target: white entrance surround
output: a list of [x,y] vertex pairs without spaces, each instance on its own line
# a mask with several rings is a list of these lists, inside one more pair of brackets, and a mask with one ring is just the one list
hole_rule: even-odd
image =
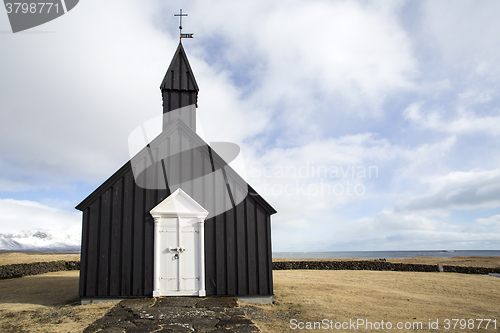
[[150,211],[155,223],[154,232],[154,286],[153,297],[166,296],[206,296],[205,282],[204,231],[204,223],[208,212],[185,192],[179,188]]

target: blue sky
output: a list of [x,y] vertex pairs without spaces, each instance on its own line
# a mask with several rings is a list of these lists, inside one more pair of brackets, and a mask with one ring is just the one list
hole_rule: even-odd
[[200,89],[198,123],[208,141],[230,141],[241,146],[238,170],[278,211],[272,222],[274,251],[413,250],[438,249],[500,249],[500,42],[499,3],[495,1],[325,1],[257,1],[234,2],[212,1],[83,1],[62,17],[23,33],[11,34],[5,10],[0,13],[0,234],[40,229],[53,232],[78,242],[81,215],[73,207],[129,159],[127,137],[136,127],[162,113],[159,85],[178,44],[178,20],[172,15],[182,8],[189,16],[183,21],[184,31],[194,33],[195,38],[183,42]]

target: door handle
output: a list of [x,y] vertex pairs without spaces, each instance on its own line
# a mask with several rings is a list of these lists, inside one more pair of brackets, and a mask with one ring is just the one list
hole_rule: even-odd
[[168,247],[167,250],[167,251],[172,252],[176,252],[181,253],[185,251],[186,249],[181,247],[177,247],[173,248]]
[[176,259],[180,258],[179,257],[178,253],[176,253],[173,258]]

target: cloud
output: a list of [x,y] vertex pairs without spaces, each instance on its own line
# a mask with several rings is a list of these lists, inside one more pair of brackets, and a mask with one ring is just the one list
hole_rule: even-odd
[[353,224],[356,224],[361,231],[361,233],[373,233],[390,232],[392,233],[409,230],[437,230],[451,226],[450,225],[435,218],[435,214],[429,214],[418,212],[399,212],[392,209],[384,209],[383,211],[370,218],[363,218],[353,222]]
[[129,132],[142,121],[161,112],[161,99],[158,86],[170,60],[163,56],[169,46],[175,50],[176,41],[167,39],[150,23],[151,7],[145,4],[139,6],[131,2],[114,2],[103,4],[88,2],[80,5],[68,14],[43,26],[47,30],[56,30],[51,34],[2,34],[0,96],[2,103],[2,121],[0,125],[0,149],[3,177],[11,178],[32,188],[44,188],[49,184],[56,187],[78,179],[96,182],[109,175],[127,160],[126,138]]
[[422,180],[429,185],[430,189],[427,193],[421,195],[417,195],[397,203],[396,210],[405,211],[430,210],[467,210],[483,208],[493,208],[500,207],[500,169],[486,170],[474,169],[466,172],[454,171],[442,176],[431,176]]
[[482,218],[476,219],[476,223],[479,225],[491,226],[496,228],[500,228],[500,215],[495,215],[488,218]]
[[[240,88],[239,102],[248,102],[252,107],[248,113],[256,121],[260,122],[262,114],[272,117],[272,121],[267,122],[260,135],[279,145],[300,145],[305,141],[330,136],[331,126],[344,116],[350,114],[359,117],[377,117],[384,113],[382,106],[388,96],[416,88],[413,81],[418,69],[412,51],[411,42],[397,19],[399,4],[395,2],[385,6],[367,6],[360,2],[325,2],[321,1],[307,2],[302,1],[282,2],[254,1],[245,5],[200,1],[196,1],[190,11],[193,20],[190,24],[194,29],[201,32],[197,35],[214,43],[218,48],[206,55],[207,49],[199,50],[200,56],[205,58],[210,66],[222,72],[228,72],[232,84]],[[217,115],[208,108],[207,114]],[[212,14],[208,17],[204,14],[208,12]],[[201,16],[203,20],[194,20]]]
[[[43,26],[56,34],[42,35],[5,36],[1,68],[3,75],[0,92],[4,121],[0,125],[0,151],[2,155],[4,184],[18,184],[2,187],[3,192],[12,188],[36,189],[65,186],[76,179],[95,182],[102,181],[128,159],[126,137],[136,126],[161,113],[160,95],[157,87],[167,67],[176,44],[176,35],[161,33],[158,10],[168,12],[175,6],[154,2],[140,6],[132,2],[110,2],[105,5],[89,2],[64,17]],[[189,26],[197,31],[189,53],[201,89],[199,115],[210,140],[240,142],[269,134],[269,129],[285,126],[289,128],[282,135],[289,138],[312,135],[325,121],[317,118],[316,111],[321,105],[307,97],[319,93],[325,98],[346,99],[347,104],[380,105],[384,95],[393,90],[410,86],[415,67],[406,35],[399,26],[395,14],[397,5],[365,7],[358,3],[295,2],[291,4],[258,1],[246,4],[246,14],[241,16],[241,6],[194,1],[189,4]],[[207,40],[212,34],[231,41],[231,47],[217,50],[220,54],[212,56],[220,62],[207,60]],[[234,78],[245,72],[255,84],[246,85]],[[321,34],[312,34],[301,28],[312,23]],[[38,89],[30,89],[29,98],[21,98],[27,82]],[[285,102],[287,109],[277,115],[276,106]],[[176,19],[169,13],[167,23]],[[259,17],[259,25],[255,25],[254,17]],[[250,67],[237,68],[244,62]],[[219,131],[222,122],[227,130]],[[92,17],[92,24],[88,25],[88,17]]]
[[[207,141],[228,141],[240,144],[250,183],[280,212],[273,217],[273,238],[276,248],[311,250],[334,249],[431,248],[482,248],[481,239],[495,247],[491,231],[495,220],[471,218],[467,225],[477,231],[449,222],[455,211],[498,208],[499,180],[498,160],[499,86],[498,2],[457,1],[453,6],[439,0],[419,2],[389,1],[370,3],[363,1],[275,1],[227,2],[192,0],[183,3],[183,10],[189,15],[183,23],[185,32],[194,32],[195,39],[182,40],[200,88],[198,116]],[[39,28],[53,33],[2,35],[0,93],[2,121],[0,125],[0,194],[33,199],[29,201],[1,199],[0,229],[24,236],[20,230],[61,230],[67,221],[76,226],[80,221],[79,215],[52,207],[69,207],[81,198],[67,189],[97,186],[128,160],[127,138],[133,129],[162,113],[161,96],[158,88],[178,43],[177,3],[172,2],[94,1],[83,2],[70,13]],[[0,18],[0,27],[8,31],[7,16]]]
[[[335,205],[341,205],[365,194],[364,183],[376,181],[379,176],[380,168],[391,160],[397,157],[397,147],[393,147],[387,140],[379,139],[369,133],[359,134],[309,142],[302,146],[286,148],[275,148],[262,155],[259,151],[259,147],[251,146],[246,147],[247,172],[249,181],[262,195],[274,197],[278,202],[280,197],[285,196],[292,200],[306,200],[314,205],[312,201],[330,200],[326,192],[335,197]],[[364,194],[353,196],[354,190]]]
[[[464,108],[460,107],[455,117],[450,119],[445,119],[442,114],[442,110],[436,110],[428,112],[422,112],[423,103],[413,103],[405,109],[404,113],[406,118],[412,121],[421,127],[447,133],[460,135],[471,134],[487,134],[495,137],[500,136],[500,115],[488,116],[478,116],[475,112],[469,111]],[[476,94],[469,91],[460,97],[463,99],[475,99],[476,102],[485,102],[491,100],[491,92],[487,91]]]
[[500,9],[500,4],[496,1],[483,1],[479,3],[471,0],[463,0],[457,1],[450,7],[448,1],[438,0],[429,0],[424,2],[421,8],[422,14],[420,23],[428,44],[432,44],[433,49],[441,55],[443,66],[466,66],[472,69],[473,73],[482,76],[498,76],[499,72],[498,61],[500,53],[500,42],[491,38],[500,28],[500,23],[495,18]]
[[0,224],[2,227],[1,233],[16,233],[22,230],[51,230],[60,232],[65,231],[77,232],[77,236],[81,231],[81,212],[70,212],[40,204],[41,203],[26,200],[0,199]]

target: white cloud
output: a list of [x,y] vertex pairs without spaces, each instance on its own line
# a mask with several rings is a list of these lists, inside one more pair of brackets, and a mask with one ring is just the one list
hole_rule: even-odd
[[[398,148],[391,146],[385,139],[376,139],[372,134],[365,133],[355,135],[310,142],[298,147],[286,148],[275,148],[261,155],[258,147],[246,147],[247,174],[250,182],[262,195],[272,197],[279,203],[282,196],[289,198],[282,203],[298,200],[304,200],[310,205],[318,205],[323,200],[329,203],[324,205],[332,209],[332,205],[343,205],[354,200],[365,200],[368,195],[365,187],[371,183],[377,181],[381,167],[398,156]],[[361,194],[356,195],[355,191]]]
[[[491,235],[462,230],[448,220],[454,210],[498,208],[500,172],[495,166],[500,120],[498,105],[499,56],[497,2],[458,1],[453,5],[437,0],[417,4],[408,21],[402,12],[409,3],[395,0],[369,4],[363,1],[275,1],[227,2],[192,0],[182,5],[189,16],[184,23],[185,32],[194,32],[195,39],[183,42],[200,89],[198,115],[208,141],[230,141],[241,145],[251,183],[280,212],[273,217],[273,238],[278,249],[292,242],[295,249],[362,249],[446,247],[481,247],[481,239],[496,246]],[[178,43],[176,3],[155,1],[145,3],[112,0],[105,3],[87,0],[66,15],[38,29],[55,33],[1,35],[0,94],[2,121],[0,125],[0,192],[28,193],[41,189],[68,188],[79,182],[101,182],[128,160],[127,137],[134,128],[162,113],[159,85]],[[68,220],[74,225],[80,224],[80,215],[49,207],[69,207],[75,198],[45,198],[39,203],[1,199],[0,232],[27,230],[60,230]],[[465,148],[474,146],[473,135],[488,134],[492,141],[482,147],[484,155],[470,158]],[[358,177],[359,167],[377,166],[378,176]],[[478,219],[473,227],[490,229],[496,219]],[[364,185],[364,195],[349,195],[356,185]],[[342,184],[343,194],[323,193]],[[8,30],[7,15],[0,17],[0,28]],[[327,176],[312,176],[313,169],[323,173],[321,167],[327,167]],[[293,176],[291,170],[308,172],[307,177]],[[279,167],[291,171],[284,175],[277,175]],[[289,183],[296,192],[283,192]],[[264,176],[265,171],[275,172],[272,177]],[[254,167],[261,175],[252,178]],[[400,105],[410,105],[403,113]],[[269,184],[269,193],[264,187],[264,180]]]
[[81,3],[66,15],[43,26],[43,30],[52,30],[56,33],[2,35],[0,98],[2,102],[2,121],[0,125],[0,150],[3,161],[10,161],[2,173],[11,177],[15,175],[25,179],[37,174],[30,182],[32,187],[59,186],[76,178],[94,181],[101,180],[127,161],[126,137],[137,124],[161,112],[161,99],[158,86],[170,60],[162,55],[169,49],[175,49],[175,40],[166,39],[151,24],[152,7],[144,4],[117,1],[104,4],[88,2]]
[[[261,134],[269,137],[280,145],[302,145],[302,142],[330,136],[329,125],[336,122],[339,114],[351,114],[364,117],[377,117],[384,113],[382,107],[387,97],[398,92],[416,89],[412,79],[418,71],[416,62],[412,54],[412,44],[396,17],[400,2],[377,6],[368,6],[361,2],[287,1],[253,1],[246,4],[196,1],[190,10],[192,20],[190,24],[199,34],[200,38],[209,38],[220,45],[215,54],[208,55],[210,65],[221,70],[231,70],[233,85],[243,86],[240,101],[249,101],[252,107],[249,113],[253,120],[247,123],[260,122],[263,114],[272,117],[272,121],[266,122]],[[207,115],[217,113],[208,110]],[[252,134],[245,129],[244,133]]]
[[492,38],[500,28],[500,22],[495,18],[500,10],[500,3],[490,0],[478,2],[471,0],[456,0],[451,7],[449,2],[441,0],[428,0],[423,3],[422,10],[421,27],[424,32],[427,43],[431,43],[433,48],[442,56],[444,66],[469,67],[476,75],[498,78],[499,73],[498,61],[500,53],[500,45],[497,38]]
[[[61,186],[76,178],[100,182],[127,160],[126,138],[133,128],[161,113],[160,95],[157,87],[175,49],[176,40],[157,30],[159,1],[140,5],[130,2],[99,4],[87,1],[63,17],[43,26],[48,30],[55,30],[56,34],[7,35],[2,53],[4,78],[1,91],[3,114],[7,116],[0,126],[2,158],[17,162],[8,164],[3,170],[11,179],[15,174],[21,187],[42,188],[48,185]],[[332,3],[316,2],[272,3],[258,1],[246,4],[245,15],[241,15],[242,4],[195,2],[189,4],[189,26],[197,31],[196,36],[201,41],[214,33],[231,40],[232,46],[223,51],[221,61],[250,63],[251,68],[261,68],[256,71],[245,71],[258,83],[251,95],[233,85],[230,76],[234,67],[220,68],[217,63],[208,64],[203,58],[208,54],[196,40],[186,48],[191,48],[190,59],[201,88],[199,110],[204,128],[211,140],[239,142],[263,133],[277,123],[269,121],[276,103],[285,101],[289,104],[280,119],[299,137],[303,127],[309,135],[317,129],[312,116],[307,128],[301,119],[318,107],[311,104],[309,95],[319,92],[327,97],[334,93],[336,98],[348,98],[351,104],[380,104],[385,94],[394,89],[411,86],[408,76],[414,71],[415,64],[412,59],[407,38],[399,26],[394,12],[398,5],[365,7],[358,3]],[[27,83],[38,88],[29,90],[29,99],[20,96]],[[311,26],[322,34],[312,34],[301,26]],[[28,179],[35,171],[39,177]],[[227,130],[219,131],[222,122]],[[259,24],[255,25],[255,17],[259,17]]]
[[436,230],[448,227],[450,227],[450,225],[436,218],[435,214],[429,214],[417,212],[399,212],[392,209],[385,209],[373,217],[360,219],[352,223],[357,225],[361,233],[373,233],[390,232],[392,233],[407,230]]
[[476,223],[480,225],[492,226],[498,228],[500,228],[500,215],[495,215],[488,218],[482,218],[476,219]]
[[495,208],[500,207],[500,169],[488,170],[473,169],[466,172],[456,171],[440,176],[432,176],[422,179],[423,182],[428,184],[430,188],[428,192],[424,194],[415,196],[401,201],[396,205],[397,209],[405,211],[412,210],[466,210],[482,208]]
[[65,231],[70,230],[80,232],[81,226],[81,212],[70,212],[63,210],[50,207],[33,201],[8,199],[0,199],[0,224],[2,233],[15,233],[24,230],[42,230]]
[[[422,111],[423,103],[414,103],[409,106],[404,111],[406,118],[411,120],[421,127],[452,134],[471,134],[480,133],[495,136],[500,136],[500,114],[492,116],[477,116],[477,114],[462,107],[457,110],[457,116],[451,119],[444,119],[441,110],[436,110],[424,113]],[[483,92],[479,94],[472,94],[468,91],[467,96],[462,95],[461,98],[473,98],[477,101],[482,102],[491,100],[490,92]],[[497,113],[500,112],[497,106]]]

